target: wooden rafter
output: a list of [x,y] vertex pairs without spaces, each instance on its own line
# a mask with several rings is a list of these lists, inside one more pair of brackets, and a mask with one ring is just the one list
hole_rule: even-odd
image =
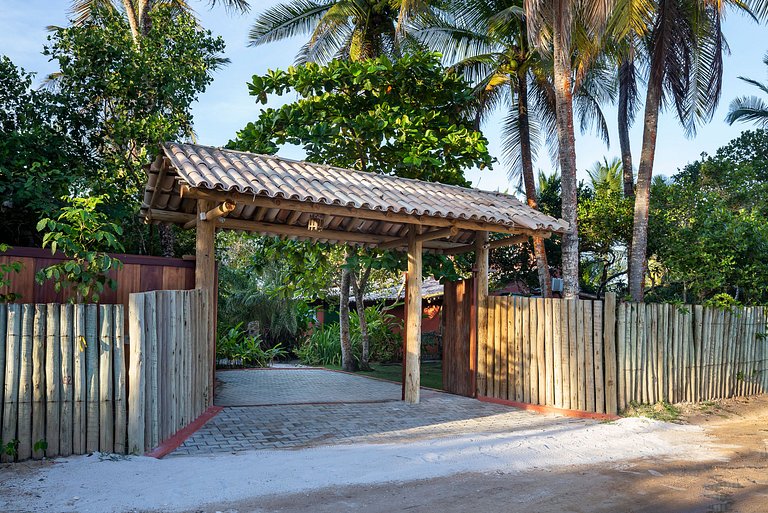
[[[529,239],[529,235],[517,235],[488,242],[487,245],[488,249],[494,249],[522,243],[526,242]],[[474,244],[466,244],[452,249],[448,249],[444,251],[445,254],[454,255],[475,251],[476,248]]]
[[255,196],[231,191],[227,192],[191,188],[187,185],[182,185],[181,193],[183,197],[220,201],[227,200],[275,209],[296,210],[304,212],[352,218],[383,221],[428,227],[441,228],[455,226],[463,230],[516,234],[536,235],[545,238],[550,237],[550,232],[543,230],[532,230],[519,227],[513,227],[479,221],[449,219],[440,217],[389,212],[384,212],[340,205],[331,205],[293,200],[269,198],[261,196]]
[[[417,242],[422,242],[445,238],[456,236],[459,230],[456,226],[453,226],[448,228],[443,228],[423,233],[416,236]],[[392,249],[407,246],[410,238],[406,237],[383,243],[379,247],[382,249]]]

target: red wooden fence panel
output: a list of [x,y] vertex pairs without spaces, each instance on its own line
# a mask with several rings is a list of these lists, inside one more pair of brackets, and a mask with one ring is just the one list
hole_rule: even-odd
[[[124,304],[127,309],[129,294],[157,290],[189,290],[194,288],[195,260],[135,255],[113,254],[125,264],[120,270],[110,273],[111,277],[116,280],[118,287],[114,290],[107,288],[99,299],[99,304]],[[19,261],[22,265],[22,272],[10,274],[10,286],[0,288],[0,294],[14,292],[22,296],[15,302],[22,303],[65,303],[71,295],[64,291],[56,293],[52,280],[39,285],[35,280],[35,274],[46,267],[66,259],[63,254],[52,255],[48,249],[15,247],[0,255],[0,264]]]

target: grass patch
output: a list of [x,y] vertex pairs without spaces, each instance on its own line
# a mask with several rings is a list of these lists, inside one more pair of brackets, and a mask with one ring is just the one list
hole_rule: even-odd
[[[402,381],[402,364],[389,364],[371,363],[372,371],[359,371],[360,375],[373,377],[399,383]],[[421,385],[429,388],[442,389],[442,362],[421,362]],[[339,370],[340,366],[327,365],[326,368],[335,370]]]
[[620,414],[624,417],[644,417],[666,422],[678,422],[682,411],[674,405],[663,401],[652,404],[642,404],[632,401],[626,409]]

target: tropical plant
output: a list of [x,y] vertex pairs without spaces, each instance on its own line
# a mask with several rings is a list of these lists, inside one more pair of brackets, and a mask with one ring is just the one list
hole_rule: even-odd
[[[99,16],[101,10],[107,10],[124,17],[134,43],[139,43],[143,37],[147,35],[152,28],[152,11],[163,8],[170,8],[174,14],[192,14],[192,9],[185,0],[73,0],[71,10],[74,17],[73,21],[75,25],[84,25],[92,21]],[[249,2],[245,0],[221,0],[226,8],[234,11],[247,12],[249,8]],[[208,4],[212,7],[218,4],[217,0],[209,0]]]
[[242,326],[243,323],[238,323],[217,339],[216,354],[220,365],[250,367],[269,367],[275,359],[287,357],[288,353],[278,344],[267,349],[262,349],[262,341],[259,335],[249,335]]
[[[525,0],[525,11],[527,16],[530,38],[542,54],[551,54],[553,62],[553,78],[556,113],[556,129],[558,138],[562,196],[562,217],[571,227],[562,237],[562,258],[564,293],[565,298],[579,297],[579,244],[577,218],[577,197],[578,191],[573,110],[574,76],[572,62],[574,48],[573,39],[577,37],[583,42],[585,55],[589,56],[597,54],[587,49],[588,43],[592,42],[592,48],[600,47],[594,42],[599,40],[610,13],[613,2],[601,0],[550,1],[540,0]],[[589,67],[586,61],[584,67]]]
[[104,203],[105,197],[95,197],[79,198],[75,197],[68,200],[69,205],[62,208],[56,219],[46,218],[39,221],[37,229],[45,233],[43,239],[43,247],[50,247],[52,254],[60,250],[69,260],[46,267],[37,273],[36,278],[39,284],[47,280],[53,280],[56,292],[69,289],[72,293],[69,301],[78,303],[84,300],[96,302],[106,286],[116,288],[116,281],[108,276],[110,272],[122,267],[122,262],[106,253],[106,251],[125,251],[119,239],[123,232],[121,227],[110,221],[109,217],[98,209]]
[[[415,32],[429,47],[442,52],[453,68],[463,72],[476,85],[474,90],[479,102],[477,116],[478,122],[487,118],[490,113],[503,106],[509,109],[503,121],[502,156],[509,166],[509,179],[522,182],[529,207],[538,208],[533,163],[545,137],[553,155],[557,155],[557,144],[554,138],[555,124],[554,90],[551,81],[551,65],[529,42],[522,0],[462,0],[454,3],[454,12],[440,18],[433,16],[422,20],[423,26]],[[608,142],[607,126],[600,105],[612,99],[613,93],[610,81],[601,76],[600,67],[593,66],[576,89],[574,96],[583,132],[593,125],[598,135]],[[551,295],[549,266],[546,256],[544,239],[536,237],[533,241],[540,287],[544,296]]]
[[650,197],[659,113],[663,101],[673,105],[678,118],[689,135],[695,134],[699,122],[710,120],[718,104],[722,85],[723,57],[726,45],[722,30],[722,18],[727,7],[746,10],[751,3],[762,12],[768,9],[768,3],[763,1],[747,2],[736,0],[721,2],[690,0],[670,0],[656,3],[650,30],[644,40],[647,45],[648,65],[649,71],[645,103],[643,138],[636,186],[633,231],[629,264],[629,279],[630,295],[634,301],[642,301],[644,297]]
[[258,16],[249,34],[250,45],[257,46],[301,35],[308,35],[309,39],[296,57],[297,64],[310,62],[327,63],[336,58],[358,61],[386,55],[396,58],[406,54],[404,50],[419,48],[404,29],[407,21],[435,9],[433,2],[392,0],[290,0],[267,9]]
[[388,310],[383,304],[376,304],[364,308],[364,317],[360,318],[359,310],[350,316],[350,327],[353,338],[360,338],[361,358],[362,362],[363,338],[361,319],[365,321],[370,342],[370,350],[369,361],[388,362],[395,360],[401,349],[402,343],[402,321],[392,314]]
[[[751,122],[757,124],[759,127],[768,129],[768,101],[762,99],[755,96],[743,96],[735,99],[731,102],[726,120],[730,124],[737,122]],[[759,89],[763,94],[768,95],[768,84],[763,84],[753,79],[742,77],[738,77],[743,81]],[[763,59],[763,63],[768,67],[768,53]]]
[[340,328],[338,323],[331,323],[314,328],[304,342],[297,351],[297,355],[304,364],[315,366],[341,366],[342,362],[342,354],[340,338]]

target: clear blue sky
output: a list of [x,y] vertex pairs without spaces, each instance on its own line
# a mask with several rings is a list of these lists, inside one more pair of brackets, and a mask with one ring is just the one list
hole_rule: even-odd
[[[225,54],[233,62],[216,74],[214,82],[194,107],[195,128],[200,144],[222,145],[235,135],[236,131],[258,116],[259,107],[248,94],[246,83],[253,74],[262,74],[268,69],[290,66],[302,40],[288,41],[257,48],[247,47],[247,33],[256,13],[277,1],[273,0],[252,0],[252,12],[244,16],[230,15],[221,8],[209,10],[205,1],[192,1],[203,26],[224,37],[227,44]],[[760,26],[739,14],[729,13],[723,26],[732,54],[726,57],[722,101],[711,123],[700,129],[695,139],[688,139],[671,114],[664,114],[659,127],[655,174],[669,175],[704,152],[711,153],[750,126],[740,125],[730,126],[723,122],[729,101],[738,95],[754,93],[736,77],[741,75],[764,80],[767,72],[761,61],[768,48],[768,27]],[[67,24],[68,0],[0,0],[0,49],[17,64],[41,77],[56,69],[40,52],[47,36],[46,26]],[[615,110],[608,106],[606,110],[612,132],[610,149],[594,137],[577,135],[577,162],[581,178],[594,161],[619,154],[615,123]],[[504,165],[500,162],[490,171],[471,171],[469,175],[475,185],[485,189],[510,190]],[[501,116],[495,116],[483,129],[490,141],[492,154],[500,156],[498,120]],[[641,114],[632,131],[632,144],[636,162],[641,142],[642,131]],[[550,173],[552,167],[547,156],[537,161],[537,167]],[[280,153],[288,157],[301,158],[300,149],[286,148]]]

